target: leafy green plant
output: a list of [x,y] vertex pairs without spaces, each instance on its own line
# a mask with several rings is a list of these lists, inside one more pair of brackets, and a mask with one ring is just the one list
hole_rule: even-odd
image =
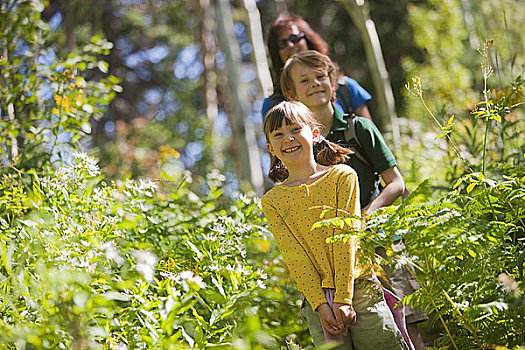
[[[451,163],[449,172],[457,177],[451,184],[438,187],[429,180],[424,181],[399,205],[380,209],[366,221],[367,230],[360,233],[346,231],[343,240],[351,235],[358,235],[364,252],[371,251],[378,244],[385,247],[390,258],[386,261],[395,267],[405,264],[414,266],[421,289],[402,301],[425,309],[440,325],[444,334],[435,342],[435,349],[517,349],[525,346],[525,283],[524,279],[525,223],[525,189],[523,139],[523,112],[519,109],[523,92],[521,77],[508,87],[490,90],[487,83],[492,71],[488,64],[488,50],[490,46],[488,42],[482,47],[484,83],[483,99],[465,120],[457,122],[453,115],[444,126],[426,104],[420,79],[414,77],[412,86],[407,86],[420,100],[440,130],[435,140],[444,138],[460,166]],[[406,251],[396,254],[389,248],[399,234],[405,239]],[[344,228],[345,217],[324,221],[319,224]],[[466,150],[476,150],[476,154],[461,154]],[[471,137],[462,137],[464,130],[469,130]],[[473,127],[483,122],[481,132]],[[512,152],[494,151],[508,149],[512,145]],[[521,158],[510,155],[521,151]],[[467,144],[477,139],[476,144]]]
[[[209,193],[202,198],[185,188],[186,177],[182,176],[175,181],[173,190],[160,191],[155,183],[145,180],[105,184],[94,159],[78,152],[74,164],[43,176],[35,172],[20,172],[18,182],[5,180],[0,189],[0,196],[11,199],[14,205],[7,207],[9,214],[1,218],[0,313],[1,341],[3,348],[122,348],[204,348],[212,345],[230,349],[235,336],[253,330],[238,328],[248,317],[244,310],[252,303],[250,297],[256,289],[264,287],[265,272],[253,261],[249,262],[248,243],[250,239],[265,240],[257,226],[259,208],[256,200],[245,195],[233,200],[223,196],[216,174],[209,178]],[[276,346],[274,337],[267,335],[253,340]],[[268,334],[264,330],[258,329],[259,334]],[[29,190],[22,186],[30,182]]]
[[89,118],[98,119],[115,94],[121,90],[117,79],[112,76],[97,80],[86,79],[87,73],[96,70],[106,74],[108,65],[101,57],[109,53],[112,44],[104,39],[94,37],[89,44],[84,46],[80,55],[72,54],[64,59],[57,58],[54,50],[46,40],[49,33],[49,26],[39,17],[45,6],[41,1],[3,1],[0,5],[0,11],[3,19],[0,23],[0,46],[2,50],[0,54],[0,105],[2,117],[0,121],[0,147],[4,151],[0,157],[3,164],[16,164],[19,169],[37,169],[48,165],[52,162],[63,159],[65,155],[71,153],[71,147],[91,132]]
[[[481,146],[476,148],[482,157],[470,157],[468,164],[459,148],[470,149],[452,142],[451,135],[455,130],[452,116],[446,126],[442,126],[424,102],[420,80],[415,78],[413,89],[441,130],[439,137],[446,137],[458,158],[466,166],[452,187],[432,200],[436,195],[429,182],[424,182],[397,208],[388,208],[369,222],[369,228],[377,234],[363,240],[371,243],[381,241],[387,248],[394,233],[402,233],[406,241],[406,252],[410,258],[401,257],[401,262],[416,267],[418,279],[422,287],[419,291],[403,300],[430,310],[440,320],[446,333],[437,343],[438,346],[452,347],[456,349],[471,349],[504,347],[515,348],[525,345],[525,324],[521,316],[525,310],[523,271],[524,267],[523,255],[524,247],[523,197],[525,192],[523,173],[524,163],[501,153],[498,160],[492,152],[492,165],[487,166],[488,151],[497,147],[489,141],[500,138],[502,143],[516,144],[518,150],[523,148],[523,141],[517,142],[511,137],[507,140],[507,133],[490,133],[497,130],[495,122],[503,124],[520,104],[515,98],[523,95],[520,78],[507,89],[501,89],[507,93],[495,100],[486,85],[492,71],[488,64],[488,50],[490,46],[488,42],[482,47],[484,83],[483,100],[473,112],[473,117],[485,123]],[[465,142],[470,138],[455,137]],[[514,132],[523,134],[517,127]],[[481,169],[477,173],[471,169]]]

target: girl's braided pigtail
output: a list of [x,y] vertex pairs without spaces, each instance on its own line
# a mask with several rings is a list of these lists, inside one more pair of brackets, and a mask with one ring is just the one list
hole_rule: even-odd
[[282,161],[278,158],[274,156],[271,156],[271,167],[269,171],[269,178],[274,182],[282,182],[288,178],[289,174],[288,170]]
[[315,146],[316,155],[316,159],[317,163],[328,166],[346,162],[349,155],[353,153],[350,149],[340,146],[328,140],[322,136],[319,136],[319,142]]

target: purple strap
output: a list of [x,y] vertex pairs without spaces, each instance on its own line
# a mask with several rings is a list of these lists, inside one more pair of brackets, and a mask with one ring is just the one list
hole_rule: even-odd
[[401,304],[397,307],[394,306],[401,300],[386,288],[382,288],[384,297],[387,304],[393,316],[395,322],[409,349],[410,350],[415,350],[414,346],[409,337],[406,327],[405,312],[405,308],[403,304]]

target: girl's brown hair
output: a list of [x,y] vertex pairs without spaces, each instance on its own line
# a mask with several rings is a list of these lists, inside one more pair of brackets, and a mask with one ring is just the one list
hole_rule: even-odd
[[274,93],[280,93],[280,87],[279,82],[281,71],[285,63],[280,59],[278,43],[280,31],[285,28],[292,25],[296,26],[300,32],[304,33],[308,49],[318,51],[326,55],[330,54],[329,46],[325,40],[316,32],[311,27],[307,22],[300,17],[279,16],[270,26],[268,30],[267,45],[271,61],[271,69],[274,86]]
[[294,82],[291,76],[291,71],[293,67],[299,64],[313,69],[325,72],[329,77],[332,89],[331,94],[331,99],[334,104],[336,100],[337,78],[337,71],[335,65],[329,57],[323,54],[313,50],[309,50],[307,51],[300,52],[290,57],[283,68],[281,75],[280,82],[282,93],[288,100],[293,99],[296,94]]
[[[312,128],[321,127],[320,123],[316,120],[314,114],[302,103],[295,101],[283,101],[272,108],[265,117],[264,124],[264,132],[268,143],[271,135],[270,134],[275,130],[283,126],[283,121],[286,125],[297,124]],[[348,155],[353,153],[352,151],[329,141],[321,137],[320,145],[320,149],[316,157],[316,162],[323,165],[333,165],[346,162]],[[282,161],[273,155],[271,155],[271,165],[269,173],[269,178],[274,182],[282,182],[288,178],[289,174],[288,170]]]

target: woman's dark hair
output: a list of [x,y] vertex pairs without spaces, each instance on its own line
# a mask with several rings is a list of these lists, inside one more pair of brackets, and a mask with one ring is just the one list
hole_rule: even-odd
[[309,50],[315,50],[330,57],[329,44],[316,32],[311,27],[307,22],[300,17],[297,16],[291,17],[281,15],[269,26],[267,41],[267,46],[271,61],[271,69],[274,88],[274,94],[276,93],[280,94],[280,85],[279,83],[281,71],[285,63],[281,59],[279,53],[279,48],[278,44],[280,31],[285,28],[292,25],[296,26],[300,32],[304,33],[307,44]]
[[[266,137],[267,143],[269,143],[270,135],[273,131],[281,127],[285,121],[285,125],[297,124],[314,128],[322,126],[315,118],[314,114],[303,104],[297,101],[283,101],[275,106],[266,114],[264,122],[264,133]],[[346,162],[348,155],[354,153],[349,149],[345,148],[323,138],[319,143],[320,147],[316,157],[316,162],[323,165],[333,165]],[[274,155],[271,155],[271,165],[269,173],[269,178],[274,182],[282,182],[288,178],[289,174],[288,170],[282,161]]]

